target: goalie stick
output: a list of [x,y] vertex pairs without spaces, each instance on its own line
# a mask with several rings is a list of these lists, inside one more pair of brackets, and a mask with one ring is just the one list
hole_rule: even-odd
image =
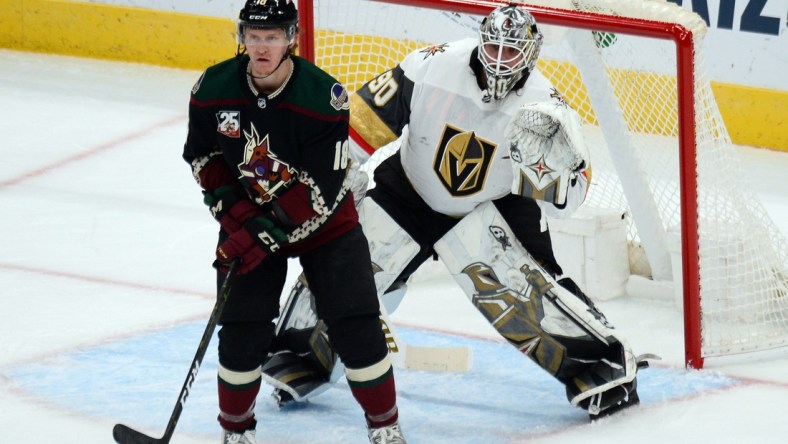
[[165,444],[170,442],[184,405],[195,379],[224,307],[230,292],[230,282],[235,273],[238,262],[234,261],[230,265],[219,291],[219,296],[213,308],[206,327],[183,385],[163,436],[157,439],[149,436],[122,424],[116,424],[113,429],[113,436],[116,442],[122,444],[155,444],[160,443]]
[[381,300],[380,309],[380,316],[390,353],[389,355],[394,366],[399,368],[424,371],[447,372],[468,372],[472,366],[472,349],[467,346],[421,346],[407,343],[399,337],[389,317],[386,305]]
[[380,301],[380,317],[388,345],[392,362],[396,367],[408,369],[434,371],[464,372],[470,370],[472,363],[472,352],[468,346],[449,347],[425,347],[408,344],[397,335],[395,328],[389,318],[389,314],[394,312],[404,296],[406,285],[387,293],[401,272],[419,251],[419,245],[372,199],[364,199],[359,206],[359,215],[364,221],[362,226],[369,242],[376,284]]

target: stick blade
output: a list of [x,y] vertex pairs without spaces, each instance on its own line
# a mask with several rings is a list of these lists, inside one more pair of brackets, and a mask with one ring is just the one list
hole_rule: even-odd
[[116,442],[120,444],[167,444],[168,440],[159,439],[153,438],[122,424],[116,424],[113,429],[113,436]]

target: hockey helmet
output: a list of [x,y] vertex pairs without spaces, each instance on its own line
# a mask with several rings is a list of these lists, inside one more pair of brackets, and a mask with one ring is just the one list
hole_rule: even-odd
[[237,36],[239,44],[244,44],[244,34],[246,29],[264,29],[279,28],[284,29],[288,45],[294,43],[295,36],[298,30],[298,12],[292,0],[247,0],[239,15],[238,28]]
[[541,32],[537,28],[535,18],[524,8],[511,4],[496,8],[482,21],[479,32],[478,58],[483,67],[487,77],[487,91],[489,96],[497,100],[504,98],[520,79],[527,73],[533,70],[538,59],[543,39]]

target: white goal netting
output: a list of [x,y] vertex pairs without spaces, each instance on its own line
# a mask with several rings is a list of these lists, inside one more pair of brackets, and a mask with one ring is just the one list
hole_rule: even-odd
[[[692,60],[695,89],[681,89],[677,76],[678,59],[675,41],[623,33],[593,32],[573,27],[571,23],[541,26],[546,38],[538,66],[583,118],[592,158],[593,179],[585,206],[618,209],[627,214],[630,273],[664,281],[682,282],[671,259],[671,248],[681,248],[682,204],[697,208],[698,242],[691,239],[682,247],[697,250],[699,274],[692,297],[700,299],[700,322],[684,333],[697,336],[704,356],[716,356],[788,345],[788,248],[785,241],[744,179],[738,158],[719,113],[705,69],[703,47],[705,24],[698,16],[674,4],[656,0],[581,0],[560,2],[544,0],[545,5],[633,19],[634,27],[642,20],[676,23],[692,32],[695,51]],[[315,61],[354,91],[378,73],[393,67],[410,52],[424,46],[476,35],[481,16],[367,0],[313,0]],[[680,155],[691,143],[681,143],[680,122],[681,113],[692,115],[695,150],[695,169]],[[693,255],[682,250],[681,255],[691,260]]]

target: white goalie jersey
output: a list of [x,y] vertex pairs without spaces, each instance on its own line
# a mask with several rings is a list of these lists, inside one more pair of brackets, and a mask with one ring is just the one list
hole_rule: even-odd
[[[579,134],[579,119],[561,117],[575,115],[552,84],[537,69],[531,73],[523,88],[511,92],[502,100],[483,101],[484,92],[478,85],[470,63],[478,42],[474,37],[462,40],[428,47],[411,53],[396,67],[377,76],[351,97],[351,138],[356,157],[366,158],[377,149],[397,139],[408,128],[400,147],[402,165],[413,187],[430,207],[443,214],[462,217],[484,202],[500,198],[510,193],[525,195],[537,199],[545,212],[551,217],[567,217],[582,203],[587,188],[589,165],[588,156]],[[566,110],[552,115],[560,119],[553,122],[553,133],[545,140],[545,134],[523,131],[521,125],[531,125],[524,117],[523,106],[536,103],[545,107]],[[564,154],[552,155],[553,146],[560,146]]]

